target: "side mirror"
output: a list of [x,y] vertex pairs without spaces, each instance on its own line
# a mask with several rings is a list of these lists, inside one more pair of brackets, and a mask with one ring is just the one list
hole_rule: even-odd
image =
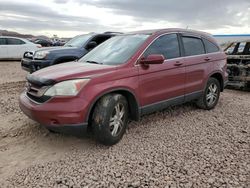
[[92,41],[88,43],[86,47],[88,49],[92,49],[96,47],[97,45],[98,44],[94,41]]
[[146,65],[153,64],[161,64],[163,63],[165,59],[163,55],[159,54],[152,54],[148,56],[147,57],[140,60],[140,64]]

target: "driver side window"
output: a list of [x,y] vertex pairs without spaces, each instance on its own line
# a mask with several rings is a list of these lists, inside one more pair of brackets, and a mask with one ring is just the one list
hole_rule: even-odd
[[171,59],[175,58],[180,57],[180,52],[179,45],[178,41],[177,34],[167,34],[160,37],[153,42],[144,53],[144,57],[147,57],[148,55],[155,54],[160,54],[164,56],[166,60],[167,59]]

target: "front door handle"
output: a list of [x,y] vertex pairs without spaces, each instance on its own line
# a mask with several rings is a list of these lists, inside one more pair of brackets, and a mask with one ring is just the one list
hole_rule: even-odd
[[181,66],[183,63],[179,61],[176,61],[174,65],[177,66]]

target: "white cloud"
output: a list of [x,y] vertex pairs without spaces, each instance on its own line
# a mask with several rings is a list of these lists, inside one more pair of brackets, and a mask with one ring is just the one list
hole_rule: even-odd
[[185,1],[161,0],[154,1],[150,0],[91,0],[46,0],[38,1],[26,0],[18,1],[20,0],[7,1],[0,0],[0,29],[4,29],[40,35],[45,34],[52,36],[54,34],[65,37],[88,32],[121,31],[126,31],[174,27],[187,27],[205,31],[216,34],[250,33],[250,4],[249,0],[225,0],[217,1],[213,0],[209,1],[189,0]]

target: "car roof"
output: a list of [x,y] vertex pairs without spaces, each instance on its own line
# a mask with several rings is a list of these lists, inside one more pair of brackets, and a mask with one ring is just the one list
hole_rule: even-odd
[[166,28],[162,29],[148,30],[135,31],[129,32],[127,33],[131,34],[159,34],[167,32],[181,32],[192,33],[200,35],[212,35],[210,34],[205,32],[194,30],[189,29],[175,28]]
[[100,33],[92,32],[84,34],[76,35],[78,36],[82,36],[86,35],[97,36],[99,35],[106,36],[104,35],[109,36],[113,36],[122,34],[124,33],[118,32],[113,32],[107,31],[109,32]]
[[117,33],[115,32],[111,32],[99,33],[91,32],[89,33],[77,35],[71,38],[69,41],[73,39],[73,38],[77,38],[82,37],[88,35],[89,35],[89,39],[91,39],[91,40],[96,37],[103,36],[103,37],[107,36],[108,37],[112,37],[118,35],[118,31]]
[[7,36],[0,36],[0,38],[9,38],[18,39],[24,41],[26,43],[33,43],[28,40],[29,39],[17,37]]
[[189,29],[175,28],[166,28],[164,29],[147,30],[137,31],[129,32],[126,34],[142,34],[155,35],[159,35],[170,32],[183,33],[197,35],[205,38],[208,39],[213,42],[217,44],[217,42],[211,34],[201,31],[193,30]]

